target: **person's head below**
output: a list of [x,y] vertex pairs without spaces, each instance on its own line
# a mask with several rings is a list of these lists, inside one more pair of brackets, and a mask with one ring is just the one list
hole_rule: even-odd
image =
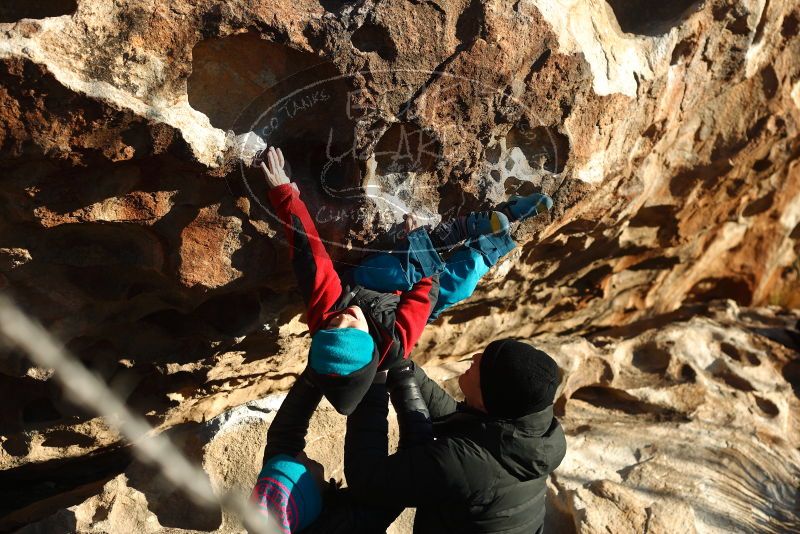
[[323,329],[319,330],[313,335],[309,355],[309,367],[312,379],[338,412],[344,415],[352,413],[370,386],[377,370],[378,356],[374,341],[369,332],[369,328],[365,315],[359,306],[349,306],[331,317]]
[[323,488],[325,484],[322,466],[301,453],[297,458],[284,454],[277,455],[270,459],[263,467],[251,494],[251,500],[256,504],[263,515],[267,516],[282,529],[282,534],[290,534],[298,532],[310,525],[316,520],[322,510]]
[[521,417],[541,411],[553,404],[560,379],[558,365],[550,356],[526,343],[511,339],[504,339],[491,342],[483,352],[474,356],[471,367],[459,377],[458,383],[465,397],[466,404],[472,408],[486,413],[494,417],[509,419]]

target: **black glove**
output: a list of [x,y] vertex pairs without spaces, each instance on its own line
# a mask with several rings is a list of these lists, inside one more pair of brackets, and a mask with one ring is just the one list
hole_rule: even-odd
[[432,422],[428,408],[422,396],[421,391],[415,377],[414,362],[409,362],[409,364],[401,367],[396,367],[389,370],[386,383],[389,391],[391,400],[397,414],[400,431],[400,439],[399,448],[401,449],[426,443],[433,440]]
[[415,369],[415,365],[413,361],[407,360],[400,360],[399,363],[388,370],[386,383],[389,390],[393,389],[395,386],[399,386],[414,377]]
[[387,382],[388,373],[385,369],[384,371],[377,371],[374,378],[372,383],[375,384],[386,384]]

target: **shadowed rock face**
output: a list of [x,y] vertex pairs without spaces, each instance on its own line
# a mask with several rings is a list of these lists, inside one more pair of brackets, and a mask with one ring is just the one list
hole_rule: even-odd
[[679,0],[655,4],[640,0],[607,0],[612,9],[622,32],[641,35],[654,36],[666,33],[672,28],[682,23],[685,18],[693,11],[701,9],[703,1],[687,0]]
[[26,2],[18,1],[5,2],[0,9],[0,23],[13,23],[23,19],[39,19],[74,14],[77,8],[77,0],[31,0]]
[[[490,273],[473,298],[454,309],[427,330],[413,356],[418,362],[459,360],[499,336],[609,336],[611,345],[660,325],[687,320],[714,299],[729,299],[739,306],[800,307],[800,181],[798,127],[800,119],[800,10],[789,0],[711,0],[703,2],[578,1],[393,3],[351,2],[98,2],[6,2],[0,13],[0,285],[160,429],[211,418],[228,408],[286,389],[304,365],[308,339],[281,229],[269,211],[261,178],[240,164],[241,136],[251,131],[281,147],[335,262],[343,269],[382,242],[380,236],[411,209],[427,222],[495,204],[511,194],[544,191],[555,198],[554,211],[515,230],[521,246]],[[568,405],[636,419],[621,439],[629,444],[649,432],[647,424],[678,425],[695,420],[673,400],[639,397],[637,391],[661,380],[693,381],[700,397],[719,383],[736,391],[718,409],[731,412],[749,406],[757,416],[782,422],[798,385],[797,364],[734,337],[719,347],[725,356],[701,364],[689,351],[678,358],[674,344],[645,340],[614,365],[593,359],[595,379],[577,383],[568,354],[560,361],[571,390],[559,406],[566,418],[582,416]],[[119,438],[104,424],[65,399],[46,371],[7,350],[0,361],[0,380],[4,393],[0,455],[4,476],[30,480],[28,506],[40,502],[37,517],[81,500],[123,469],[121,456],[111,456],[82,493],[59,482],[47,493],[35,466],[114,450]],[[611,480],[560,493],[560,512],[597,526],[574,499],[637,502],[628,478],[604,473],[591,480]],[[780,395],[767,394],[741,371],[762,366],[779,366]],[[798,444],[786,427],[772,425],[753,439]],[[572,449],[585,452],[594,442],[573,438]]]

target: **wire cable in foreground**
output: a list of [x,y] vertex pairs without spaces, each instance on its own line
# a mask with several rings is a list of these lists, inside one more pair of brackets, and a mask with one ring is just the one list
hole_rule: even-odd
[[0,333],[9,343],[25,352],[32,362],[39,366],[54,370],[54,376],[72,399],[105,419],[130,443],[141,460],[158,468],[167,480],[201,506],[208,508],[219,506],[233,513],[242,520],[248,531],[258,534],[276,534],[282,531],[274,521],[267,523],[255,504],[237,493],[230,491],[215,493],[205,472],[190,462],[168,437],[155,431],[144,419],[133,413],[117,395],[56,341],[43,327],[26,316],[8,296],[0,295]]

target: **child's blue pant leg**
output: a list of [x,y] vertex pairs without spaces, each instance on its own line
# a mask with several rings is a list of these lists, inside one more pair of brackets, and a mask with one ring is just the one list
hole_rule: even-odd
[[507,232],[500,235],[482,236],[468,241],[454,251],[445,264],[444,270],[439,277],[440,286],[438,299],[428,322],[435,320],[446,309],[470,296],[476,288],[479,281],[497,262],[502,257],[515,248],[516,245]]
[[390,252],[377,253],[366,258],[353,270],[353,278],[355,283],[369,289],[386,292],[410,290],[421,279],[441,272],[444,267],[443,263],[424,228],[419,228],[408,235],[403,248]]
[[479,281],[502,257],[515,248],[516,244],[507,233],[498,235],[482,236],[468,241],[454,251],[444,264],[433,246],[427,233],[422,228],[410,233],[405,248],[391,252],[375,254],[366,258],[353,271],[353,278],[356,284],[378,291],[391,292],[397,290],[406,291],[424,277],[439,273],[439,297],[428,322],[435,320],[446,309],[470,296],[474,291]]
[[420,273],[411,264],[404,267],[401,260],[395,255],[388,253],[378,253],[367,257],[353,270],[354,283],[369,289],[385,292],[392,292],[396,290],[404,291],[409,289],[413,284],[421,279]]

